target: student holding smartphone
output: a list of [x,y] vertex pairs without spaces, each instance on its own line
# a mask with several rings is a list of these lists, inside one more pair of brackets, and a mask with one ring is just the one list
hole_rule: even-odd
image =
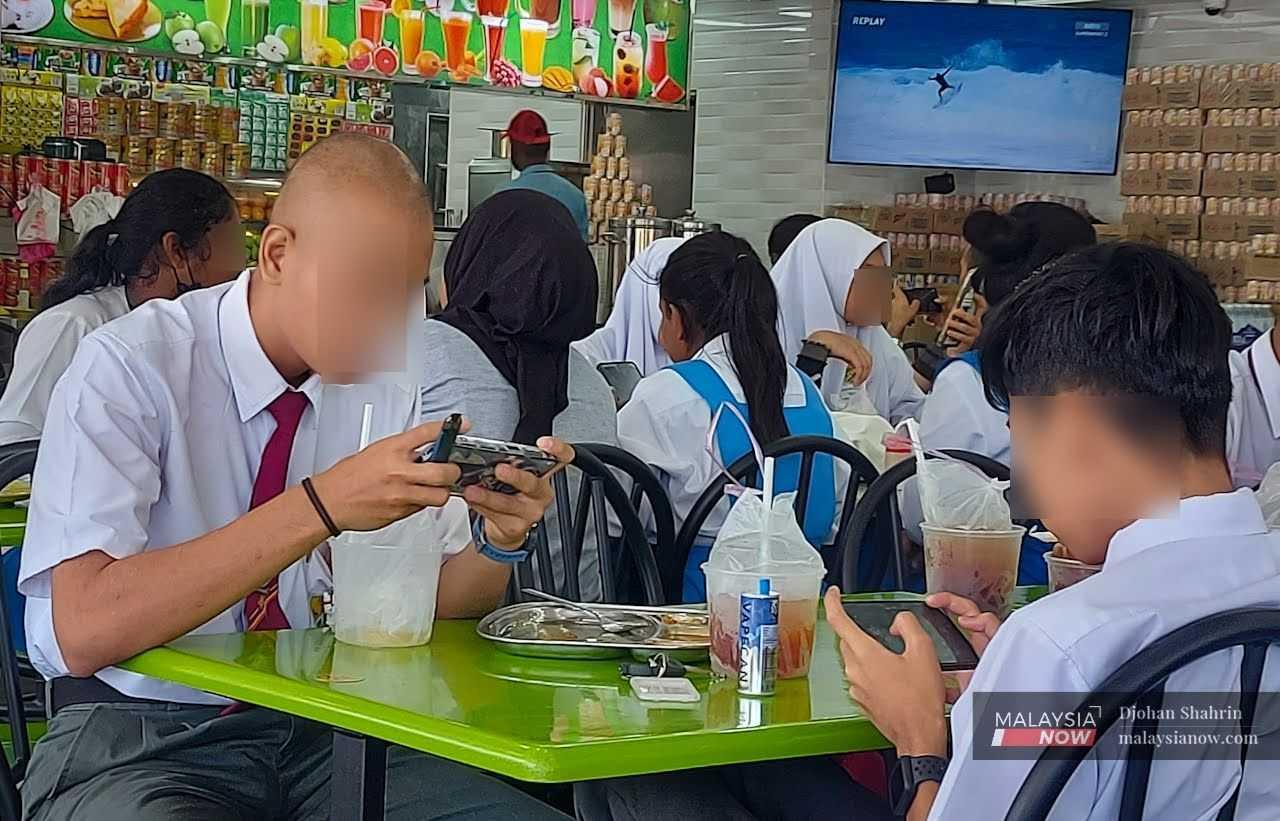
[[[975,211],[966,219],[963,230],[975,267],[970,280],[975,294],[995,310],[1026,281],[1064,253],[1096,243],[1096,232],[1087,219],[1073,209],[1056,203],[1036,202],[1017,205],[1006,215],[988,210]],[[960,449],[986,456],[1010,466],[1013,458],[1007,414],[989,405],[981,379],[981,337],[976,347],[941,363],[921,413],[920,435],[923,446],[930,449]],[[1044,550],[1043,542],[1027,537],[1019,569],[1019,584],[1045,584],[1048,572],[1041,556]],[[901,515],[914,542],[923,542],[917,526],[921,518],[919,499],[913,480],[904,487]]]
[[[768,273],[747,241],[721,231],[692,237],[671,255],[659,278],[662,319],[659,338],[675,364],[641,381],[618,417],[620,445],[653,467],[666,487],[678,522],[686,516],[699,496],[720,470],[750,452],[752,438],[762,447],[789,435],[833,435],[832,417],[812,381],[788,363],[776,333],[779,300]],[[816,547],[825,543],[836,520],[836,489],[843,476],[828,456],[816,459],[805,534]],[[685,568],[684,600],[705,601],[705,585],[700,568],[729,507],[725,503],[710,514]],[[776,480],[779,493],[795,489],[797,467],[782,460]],[[747,428],[728,408],[736,409],[747,422]],[[714,431],[711,421],[726,406]]]

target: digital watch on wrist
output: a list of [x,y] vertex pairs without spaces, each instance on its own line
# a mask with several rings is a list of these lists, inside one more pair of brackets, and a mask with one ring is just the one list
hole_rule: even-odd
[[923,783],[930,781],[942,782],[947,766],[947,759],[935,756],[900,756],[889,779],[889,794],[891,808],[896,816],[905,816],[913,803],[919,786]]
[[485,534],[485,521],[483,517],[477,517],[472,528],[473,541],[479,554],[495,562],[513,565],[518,564],[528,558],[531,552],[528,548],[528,534],[523,547],[515,550],[507,550],[494,546],[487,538]]
[[831,353],[827,346],[811,341],[805,341],[795,363],[796,367],[803,373],[813,379],[817,380],[823,372]]

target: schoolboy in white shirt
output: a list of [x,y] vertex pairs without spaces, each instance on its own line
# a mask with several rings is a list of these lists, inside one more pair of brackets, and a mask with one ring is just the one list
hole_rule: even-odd
[[1232,401],[1227,424],[1227,456],[1235,484],[1239,487],[1256,487],[1270,466],[1280,461],[1280,336],[1272,329],[1260,337],[1243,352],[1231,352],[1229,356],[1232,379]]
[[[1077,559],[1105,565],[1099,574],[1017,611],[1002,625],[966,600],[940,593],[930,603],[949,609],[972,635],[982,659],[951,714],[952,752],[941,781],[914,777],[906,788],[907,819],[1003,818],[1034,762],[1034,754],[1015,760],[983,760],[974,753],[989,741],[973,737],[974,692],[1088,693],[1151,641],[1204,616],[1242,607],[1280,607],[1280,535],[1269,534],[1250,490],[1233,491],[1223,447],[1232,383],[1226,357],[1231,328],[1205,278],[1178,257],[1155,248],[1124,243],[1077,252],[1030,281],[984,321],[983,378],[992,404],[1009,408],[1018,480],[1049,526]],[[946,758],[947,742],[943,680],[932,644],[915,618],[901,613],[893,626],[907,648],[901,656],[887,650],[853,624],[840,606],[838,589],[826,595],[828,619],[839,634],[851,694],[904,758]],[[1212,818],[1238,791],[1236,818],[1273,818],[1280,764],[1249,758],[1243,772],[1235,748],[1229,756],[1179,761],[1157,754],[1145,803],[1145,818]],[[1089,756],[1070,779],[1050,817],[1063,819],[1114,819],[1119,811],[1125,756]],[[1169,678],[1167,692],[1234,692],[1239,689],[1241,650],[1236,648],[1204,658]],[[1273,692],[1280,683],[1280,654],[1271,648],[1260,690]]]
[[[34,752],[23,787],[24,817],[34,819],[327,818],[333,730],[265,709],[240,709],[219,697],[123,671],[113,664],[183,635],[312,626],[308,598],[324,585],[325,560],[319,546],[342,530],[372,530],[428,507],[448,558],[440,573],[439,617],[479,616],[499,603],[526,536],[552,497],[548,483],[520,471],[500,469],[500,478],[520,491],[512,497],[469,488],[465,503],[448,495],[457,468],[416,462],[416,450],[435,439],[439,424],[417,425],[418,388],[388,384],[324,384],[384,364],[385,343],[408,325],[408,294],[420,293],[432,248],[431,210],[420,178],[397,148],[370,138],[343,134],[314,145],[291,172],[263,238],[257,266],[229,284],[147,304],[87,336],[53,394],[36,471],[19,585],[28,598],[26,624],[33,663],[50,680],[53,716]],[[496,780],[458,764],[394,750],[387,782],[387,817],[559,817],[555,812]],[[365,404],[373,404],[373,444],[355,456]],[[548,438],[541,443],[566,460],[572,450]],[[473,536],[467,506],[482,515]]]

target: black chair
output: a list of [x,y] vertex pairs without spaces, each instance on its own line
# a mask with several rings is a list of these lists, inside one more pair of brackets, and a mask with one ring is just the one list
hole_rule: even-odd
[[[841,589],[846,592],[879,590],[892,560],[894,575],[894,589],[902,589],[904,573],[898,534],[902,528],[897,491],[898,487],[917,472],[915,458],[908,458],[887,470],[874,481],[854,511],[849,524],[848,543],[851,547],[842,554]],[[1011,473],[1007,467],[989,457],[961,450],[943,450],[944,454],[963,461],[976,467],[993,479],[1008,481]],[[860,552],[868,533],[874,533],[874,544],[888,545],[890,549],[878,552],[868,572],[861,578],[859,572]]]
[[[815,457],[821,453],[848,465],[850,475],[834,543],[836,550],[835,567],[839,567],[840,556],[848,552],[848,532],[860,488],[871,486],[879,474],[867,457],[850,445],[837,439],[820,436],[792,436],[778,440],[762,450],[765,456],[778,458],[799,454],[801,459],[795,502],[797,520],[803,529]],[[722,500],[730,479],[722,474],[707,487],[694,504],[680,529],[670,563],[663,564],[674,569],[674,579],[664,578],[664,586],[669,596],[674,596],[674,603],[679,603],[682,586],[682,574],[689,555],[707,518]],[[740,483],[750,486],[757,484],[759,467],[754,454],[748,453],[729,466],[729,473]]]
[[[630,505],[644,524],[646,512],[652,520],[654,537],[651,541],[664,591],[668,590],[670,568],[663,563],[669,563],[676,539],[676,531],[671,503],[665,488],[651,468],[634,455],[616,446],[607,444],[581,444],[574,447],[585,449],[630,484]],[[625,597],[637,598],[637,586],[641,584],[637,565],[633,562],[625,569],[633,572],[619,578],[619,594]]]
[[[646,538],[645,529],[627,492],[609,467],[594,454],[595,445],[575,445],[576,457],[569,469],[580,471],[582,480],[574,499],[565,471],[553,477],[562,574],[562,582],[557,584],[546,522],[534,532],[533,556],[516,567],[512,583],[511,598],[515,601],[526,600],[521,591],[526,588],[534,588],[576,601],[580,599],[579,566],[582,559],[588,524],[592,525],[597,549],[602,601],[618,603],[618,581],[621,576],[620,560],[627,559],[639,582],[639,604],[658,605],[664,602],[662,585],[654,553]],[[614,512],[622,528],[622,538],[616,541],[617,550],[609,537],[609,510]]]
[[[1099,739],[1118,721],[1122,709],[1142,703],[1159,708],[1166,680],[1173,673],[1213,653],[1241,645],[1244,649],[1241,667],[1241,735],[1250,735],[1268,648],[1280,642],[1280,609],[1240,609],[1217,614],[1192,622],[1151,643],[1109,676],[1093,693],[1081,701],[1078,712],[1101,708],[1096,727]],[[1033,766],[1005,816],[1006,821],[1036,821],[1046,818],[1074,771],[1091,749],[1087,747],[1047,748]],[[1131,747],[1126,764],[1119,820],[1125,821],[1142,818],[1151,764],[1151,747]],[[1221,821],[1227,821],[1234,817],[1240,787],[1216,817]],[[1240,763],[1243,768],[1249,747],[1241,746]]]
[[8,379],[12,373],[17,341],[19,332],[17,328],[5,321],[0,321],[0,396],[7,386]]
[[[22,780],[31,752],[31,744],[26,725],[26,714],[19,661],[12,639],[8,610],[8,594],[0,583],[0,682],[3,686],[5,710],[12,746],[14,760],[12,765],[0,754],[0,818],[21,818],[21,807],[16,785]],[[32,441],[0,446],[0,488],[33,472],[39,443]]]

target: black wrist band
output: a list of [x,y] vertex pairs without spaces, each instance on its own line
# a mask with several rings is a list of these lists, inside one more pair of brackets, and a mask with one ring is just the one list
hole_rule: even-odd
[[322,503],[311,481],[310,476],[302,479],[301,484],[309,499],[313,507],[332,537],[337,537],[341,535],[341,532]]

